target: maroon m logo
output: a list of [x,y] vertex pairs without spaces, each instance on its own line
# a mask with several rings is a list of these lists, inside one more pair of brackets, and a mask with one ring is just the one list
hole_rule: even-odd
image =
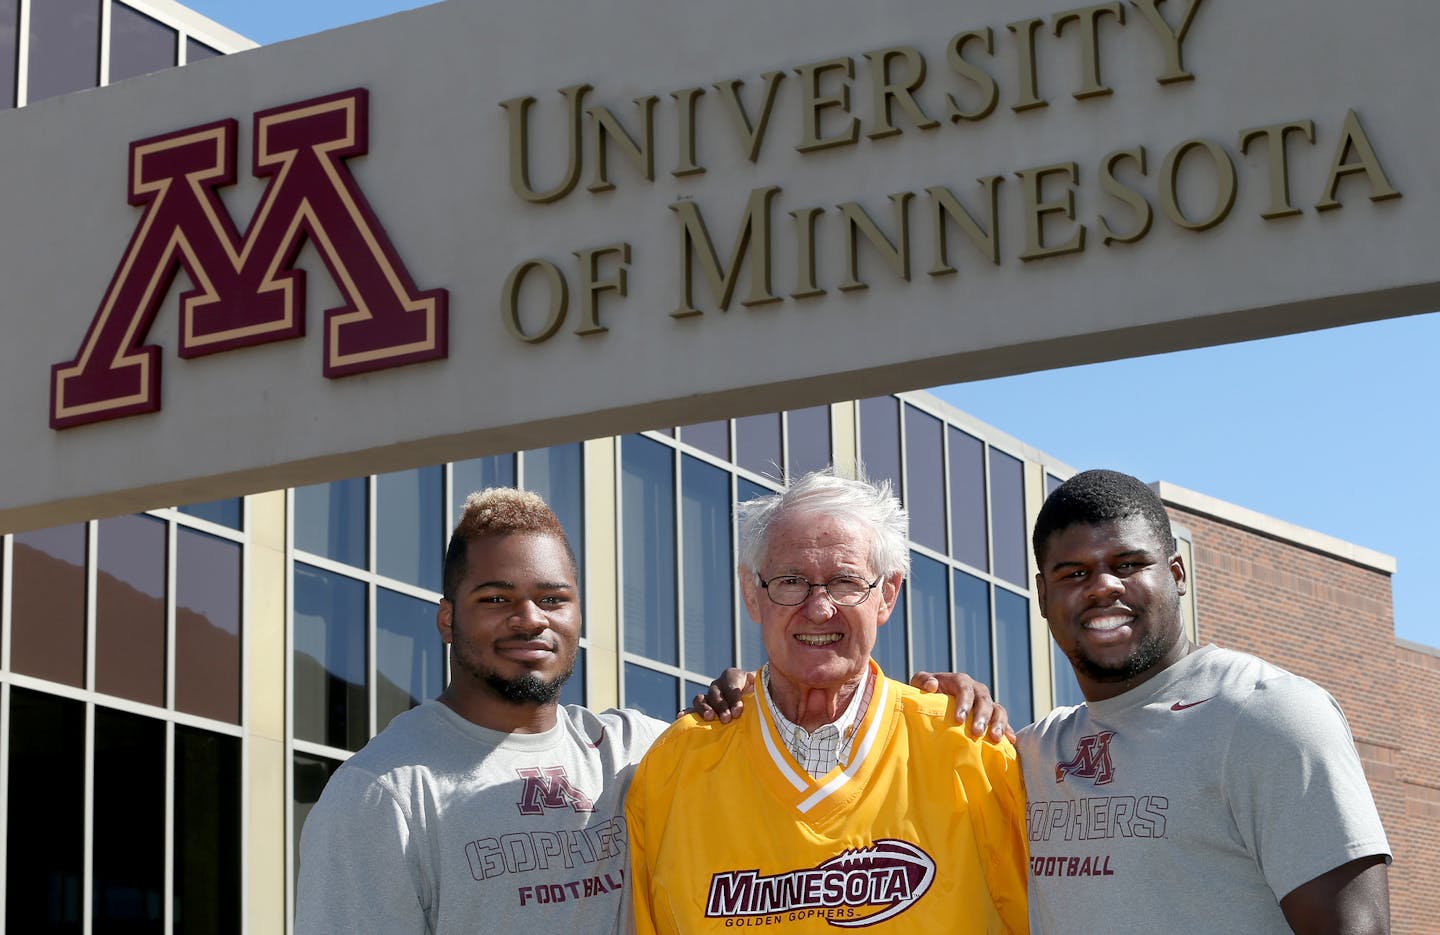
[[195,287],[181,296],[178,354],[185,359],[304,335],[304,272],[291,268],[306,239],[317,249],[346,303],[324,315],[324,375],[330,378],[447,357],[447,291],[417,289],[345,163],[368,150],[367,92],[357,89],[255,113],[253,174],[270,180],[243,238],[216,191],[235,182],[237,121],[228,119],[131,144],[129,203],[145,208],[75,358],[52,366],[50,422],[54,430],[160,409],[160,347],[143,343],[178,270],[182,267]]
[[516,770],[524,782],[518,807],[522,815],[541,815],[549,808],[570,808],[577,812],[594,812],[594,802],[571,784],[564,768],[558,766],[542,768],[522,768]]
[[1056,783],[1064,781],[1066,773],[1079,777],[1092,779],[1095,785],[1109,784],[1114,778],[1114,767],[1109,751],[1110,743],[1116,732],[1103,730],[1100,734],[1083,736],[1077,745],[1076,757],[1069,761],[1056,764]]

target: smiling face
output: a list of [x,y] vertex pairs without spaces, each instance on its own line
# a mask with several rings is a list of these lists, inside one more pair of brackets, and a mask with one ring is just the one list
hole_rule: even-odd
[[1158,534],[1142,516],[1134,515],[1099,523],[1076,523],[1052,533],[1045,543],[1036,582],[1038,604],[1055,641],[1070,660],[1087,701],[1113,697],[1150,678],[1185,655],[1191,647],[1184,636],[1179,597],[1185,593],[1186,579],[1182,558],[1161,545]]
[[761,569],[740,568],[741,591],[750,616],[760,624],[770,666],[772,691],[783,712],[787,709],[786,699],[811,691],[835,692],[857,684],[865,674],[878,629],[891,615],[903,576],[898,573],[881,581],[862,604],[854,606],[836,606],[821,587],[812,589],[804,604],[783,607],[772,602],[755,578],[757,573],[767,579],[781,575],[795,575],[817,583],[849,575],[870,582],[877,577],[870,560],[871,534],[860,525],[827,515],[796,514],[780,518],[770,533]]
[[[513,717],[525,718],[536,708],[553,708],[560,689],[574,668],[581,618],[574,568],[562,541],[549,534],[519,533],[478,537],[469,542],[465,572],[454,592],[454,600],[442,600],[436,620],[443,641],[451,646],[451,682],[442,697],[464,717],[497,729],[513,729]],[[506,708],[528,709],[517,713]]]

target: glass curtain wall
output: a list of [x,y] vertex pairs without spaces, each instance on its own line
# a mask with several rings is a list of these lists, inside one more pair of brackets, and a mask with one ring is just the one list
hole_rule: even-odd
[[4,930],[16,932],[240,932],[241,921],[243,688],[246,550],[243,503],[235,500],[186,510],[163,510],[5,536],[0,559],[0,824],[5,828]]

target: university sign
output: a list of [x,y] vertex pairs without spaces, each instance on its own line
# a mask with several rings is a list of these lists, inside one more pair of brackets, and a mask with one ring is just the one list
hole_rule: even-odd
[[5,460],[0,529],[15,529],[627,431],[1431,310],[1440,303],[1435,264],[1439,130],[1427,89],[1409,76],[1428,62],[1440,4],[1377,0],[1360,10],[1336,0],[1128,0],[1075,8],[983,0],[862,5],[817,1],[590,5],[552,0],[500,7],[452,2],[0,114],[0,190]]

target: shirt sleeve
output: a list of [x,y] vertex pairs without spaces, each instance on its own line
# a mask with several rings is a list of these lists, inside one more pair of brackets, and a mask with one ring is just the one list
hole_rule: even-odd
[[1025,831],[1025,795],[1019,760],[1007,740],[998,745],[972,740],[981,762],[984,788],[968,790],[975,821],[983,838],[981,845],[987,849],[986,870],[987,882],[997,910],[1008,932],[1018,935],[1029,931],[1027,890],[1028,880],[1028,846]]
[[419,935],[433,931],[426,914],[433,902],[415,850],[420,846],[398,801],[375,777],[359,769],[342,769],[333,776],[307,818],[302,831],[296,905],[295,935],[352,935],[356,932],[384,932],[388,935]]
[[1225,755],[1224,785],[1237,832],[1251,852],[1277,901],[1299,886],[1361,856],[1389,855],[1389,847],[1345,717],[1331,696],[1313,683],[1295,677],[1261,682],[1245,702]]

